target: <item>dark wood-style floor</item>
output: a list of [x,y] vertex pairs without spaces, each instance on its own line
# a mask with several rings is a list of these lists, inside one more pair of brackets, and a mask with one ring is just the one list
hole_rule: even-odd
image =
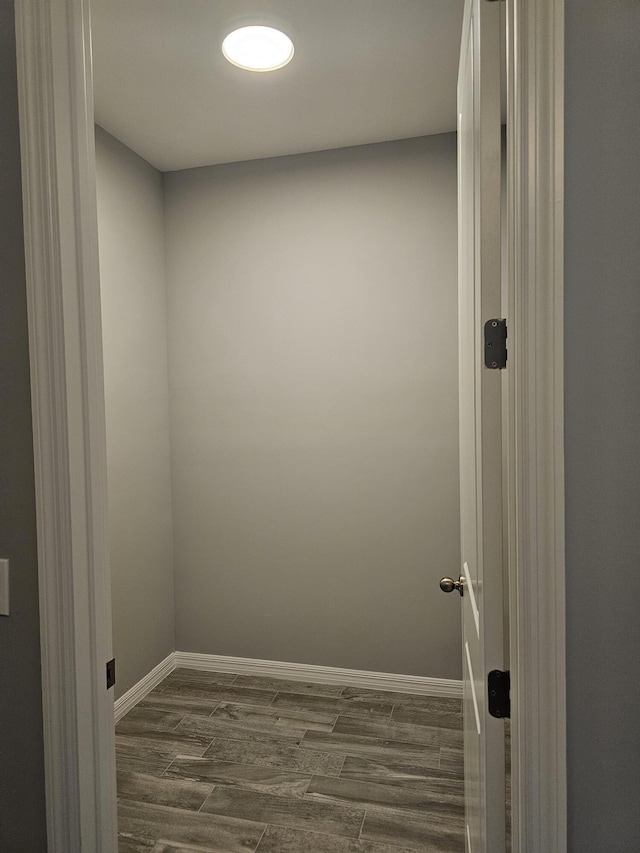
[[457,853],[464,850],[462,724],[461,703],[457,700],[223,673],[176,670],[116,725],[120,853],[410,853]]

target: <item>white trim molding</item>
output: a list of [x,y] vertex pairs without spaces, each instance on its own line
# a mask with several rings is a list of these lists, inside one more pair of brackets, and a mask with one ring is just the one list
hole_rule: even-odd
[[193,669],[201,671],[263,676],[282,679],[332,685],[359,687],[365,689],[409,693],[417,695],[462,699],[462,681],[407,675],[355,670],[306,664],[184,652],[173,652],[117,700],[114,707],[114,715],[116,723],[139,703],[172,672],[177,668]]
[[88,0],[17,0],[15,5],[28,309],[34,442],[41,632],[45,780],[49,853],[112,853],[116,850],[115,767],[112,694],[106,690],[105,664],[111,655],[110,596],[107,565],[104,406],[98,267],[90,32]]
[[507,183],[509,290],[509,389],[508,504],[511,659],[513,804],[512,836],[514,853],[565,852],[567,847],[566,774],[564,498],[563,327],[563,246],[564,0],[508,0]]
[[186,668],[207,671],[255,675],[333,685],[342,685],[374,690],[382,690],[409,693],[428,696],[462,698],[462,681],[409,675],[364,671],[316,665],[183,652],[174,652],[174,668]]
[[114,702],[114,718],[116,723],[141,701],[175,669],[175,652],[172,652],[146,675],[118,699]]

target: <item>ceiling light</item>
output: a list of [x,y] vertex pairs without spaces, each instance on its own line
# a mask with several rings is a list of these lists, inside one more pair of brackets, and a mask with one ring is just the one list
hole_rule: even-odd
[[281,68],[290,62],[294,54],[294,47],[290,38],[279,30],[265,26],[247,26],[236,30],[227,35],[222,44],[222,51],[227,60],[238,67],[247,70],[259,72],[271,71]]
[[272,27],[255,27],[243,27],[230,33],[222,43],[222,51],[227,59],[233,64],[248,71],[273,71],[284,66],[293,59],[293,43],[289,37]]

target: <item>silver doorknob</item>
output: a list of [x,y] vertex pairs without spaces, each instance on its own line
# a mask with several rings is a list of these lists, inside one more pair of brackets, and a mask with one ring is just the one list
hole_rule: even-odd
[[440,582],[440,587],[443,592],[450,593],[457,589],[461,596],[463,595],[464,580],[461,575],[458,580],[447,577],[442,578]]

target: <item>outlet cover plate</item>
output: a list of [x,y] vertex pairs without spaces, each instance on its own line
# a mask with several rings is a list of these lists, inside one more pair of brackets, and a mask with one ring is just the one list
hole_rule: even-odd
[[0,559],[0,615],[5,616],[10,616],[9,577],[9,559]]

